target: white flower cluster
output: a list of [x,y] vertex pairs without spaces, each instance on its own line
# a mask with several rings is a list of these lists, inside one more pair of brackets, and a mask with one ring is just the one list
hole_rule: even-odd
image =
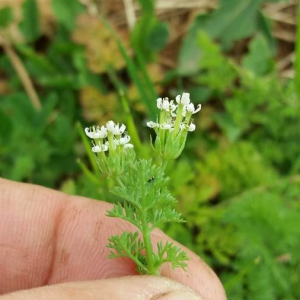
[[194,123],[190,123],[191,115],[196,113],[201,110],[201,104],[199,104],[196,109],[194,104],[190,102],[190,93],[184,93],[176,97],[176,102],[167,98],[161,98],[157,99],[157,106],[161,111],[160,119],[159,122],[155,122],[151,121],[147,122],[147,126],[151,128],[157,129],[168,130],[172,132],[176,123],[177,115],[180,114],[180,121],[179,126],[180,130],[194,131],[196,127]]
[[116,124],[112,121],[108,121],[106,126],[93,126],[90,128],[85,128],[85,132],[88,137],[94,140],[93,143],[92,151],[96,153],[103,152],[110,150],[113,151],[117,149],[118,147],[122,147],[126,149],[133,148],[133,145],[129,143],[130,139],[129,135],[125,133],[126,126],[123,123],[122,125]]

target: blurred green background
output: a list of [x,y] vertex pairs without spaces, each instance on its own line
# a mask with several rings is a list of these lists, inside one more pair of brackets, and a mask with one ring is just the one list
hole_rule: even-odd
[[300,299],[300,105],[300,31],[295,30],[300,23],[296,1],[236,0],[156,0],[126,0],[122,1],[88,0],[0,0],[0,176],[17,181],[30,182],[62,190],[67,193],[114,201],[107,191],[110,186],[102,182],[90,149],[90,143],[84,136],[81,128],[94,124],[102,124],[111,119],[127,124],[140,157],[150,157],[156,155],[148,150],[150,130],[146,128],[145,121],[156,118],[156,98],[163,95],[172,98],[183,91],[190,92],[193,103],[202,103],[202,111],[194,117],[198,129],[189,135],[187,146],[179,160],[168,167],[167,172],[171,179],[171,190],[178,200],[178,208],[188,222],[184,225],[171,225],[164,228],[167,233],[199,254],[216,272],[223,282],[229,299],[293,300]]

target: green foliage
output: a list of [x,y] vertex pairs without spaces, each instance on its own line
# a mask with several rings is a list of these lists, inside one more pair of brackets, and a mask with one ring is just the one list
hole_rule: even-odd
[[202,57],[202,51],[199,51],[198,42],[198,37],[199,31],[204,29],[208,19],[208,16],[204,15],[199,15],[195,20],[183,42],[179,55],[178,71],[180,75],[184,76],[185,75],[189,75],[193,74],[198,71],[199,71],[200,67],[199,62]]
[[141,254],[145,247],[143,242],[138,236],[138,232],[130,233],[125,232],[120,236],[111,236],[109,239],[109,243],[107,247],[116,250],[117,248],[117,252],[112,250],[110,253],[109,258],[128,257],[136,263],[138,272],[146,275],[147,271],[147,267],[144,265],[145,261],[145,257]]
[[[35,5],[41,1],[28,0],[23,2],[21,24],[17,24],[24,38],[22,43],[15,44],[10,32],[16,22],[13,17],[17,15],[11,7],[0,8],[0,21],[1,35],[11,43],[29,75],[42,103],[42,111],[35,111],[10,60],[4,51],[0,51],[0,176],[10,179],[40,184],[60,189],[69,194],[75,194],[116,203],[120,201],[110,213],[141,227],[140,220],[135,213],[141,196],[139,184],[144,183],[149,194],[151,185],[156,188],[150,198],[166,199],[170,206],[157,209],[147,208],[147,216],[171,236],[197,253],[214,269],[224,284],[229,299],[278,299],[297,300],[300,294],[299,220],[300,168],[299,145],[300,112],[299,103],[300,62],[299,12],[297,19],[298,27],[296,41],[295,80],[278,78],[275,59],[281,58],[282,42],[277,44],[272,23],[262,11],[263,0],[222,0],[215,11],[197,16],[183,39],[177,65],[155,86],[146,68],[147,60],[157,62],[158,52],[163,49],[168,38],[167,26],[154,16],[155,1],[139,0],[142,16],[126,44],[109,24],[111,38],[115,39],[126,64],[124,69],[104,69],[103,73],[93,74],[87,61],[85,49],[73,39],[77,16],[86,10],[79,1],[53,0],[50,15],[55,15],[55,31],[44,32],[40,22],[44,12]],[[92,86],[102,98],[101,102],[92,94],[93,108],[103,118],[113,118],[106,114],[106,106],[115,99],[114,117],[123,120],[136,119],[130,125],[139,135],[142,142],[140,150],[142,156],[148,159],[152,155],[147,152],[149,132],[142,125],[145,119],[156,120],[156,88],[172,96],[177,90],[191,92],[191,99],[203,104],[201,117],[195,116],[193,120],[200,130],[192,134],[180,161],[169,163],[166,172],[172,179],[167,182],[165,177],[160,178],[160,169],[143,170],[144,180],[139,177],[130,190],[124,188],[127,178],[120,177],[114,196],[109,193],[114,183],[114,179],[105,180],[99,171],[88,141],[80,128],[75,133],[78,120],[85,127],[90,120],[85,114],[83,97]],[[125,233],[109,240],[113,257],[121,255],[134,260],[140,273],[145,273],[148,266],[142,233]],[[174,267],[184,267],[186,256],[172,244],[154,244],[153,265],[157,268],[163,262],[172,261]],[[170,191],[179,200],[176,206],[188,223],[167,223],[182,218],[171,208],[175,199],[167,192],[156,187],[161,180],[170,187]],[[139,109],[135,109],[126,85],[137,87],[136,99]],[[129,103],[125,111],[118,96],[121,91]],[[99,61],[105,60],[99,49]],[[134,52],[127,47],[131,40]],[[135,172],[130,167],[125,175]],[[113,76],[122,84],[116,85]]]
[[199,78],[200,83],[206,86],[209,86],[216,91],[224,93],[228,87],[230,87],[237,76],[234,66],[223,56],[220,49],[217,45],[213,43],[211,39],[207,34],[203,32],[199,32],[198,39],[198,48],[200,47],[202,53],[200,61],[200,68],[203,72]]
[[0,28],[4,28],[8,26],[12,20],[13,19],[13,15],[12,8],[10,7],[4,7],[0,9]]
[[[231,237],[238,242],[239,246],[234,262],[232,266],[235,270],[239,270],[236,277],[226,279],[225,286],[227,285],[228,296],[231,299],[297,299],[300,290],[295,285],[299,280],[299,276],[295,276],[291,275],[295,269],[299,268],[300,264],[299,248],[300,234],[300,211],[296,201],[299,201],[299,178],[296,177],[286,181],[281,181],[268,187],[264,187],[250,191],[241,195],[229,202],[229,208],[226,213],[223,222],[235,228]],[[249,293],[243,288],[244,284],[248,286]]]
[[39,37],[40,33],[40,20],[39,9],[36,0],[25,0],[22,5],[23,19],[21,23],[19,25],[20,30],[27,41],[33,41],[35,40]]
[[[1,150],[1,154],[2,158],[0,166],[0,170],[1,176],[21,181],[28,180],[47,185],[54,186],[55,178],[59,178],[65,172],[65,168],[61,163],[63,160],[66,167],[75,159],[72,145],[74,142],[74,134],[71,129],[69,121],[65,119],[65,116],[58,114],[55,121],[51,121],[51,116],[58,100],[54,96],[47,99],[47,103],[39,113],[35,112],[25,94],[19,94],[2,100],[1,110],[6,116],[0,120],[8,129],[2,137],[3,141],[3,146]],[[40,167],[48,165],[47,169]],[[71,167],[68,172],[73,172]],[[68,135],[64,134],[68,131]]]
[[274,62],[272,59],[272,54],[266,39],[261,35],[257,35],[250,44],[249,47],[249,54],[244,56],[243,61],[243,67],[253,72],[254,74],[259,75],[264,75],[270,72],[274,66]]
[[[214,178],[213,182],[218,182],[217,186],[221,188],[220,196],[222,199],[233,196],[247,189],[264,184],[270,183],[277,178],[276,173],[273,169],[264,162],[263,158],[251,143],[242,142],[240,143],[234,144],[227,149],[220,148],[210,152],[203,161],[198,163],[197,168],[199,171],[200,180],[209,177]],[[235,179],[239,177],[239,181]]]
[[[136,226],[143,235],[143,242],[138,237],[138,232],[132,234],[124,233],[120,236],[114,236],[110,238],[109,248],[113,248],[116,252],[112,252],[111,257],[119,257],[123,256],[131,258],[137,265],[137,270],[145,274],[159,274],[163,263],[170,262],[174,268],[179,267],[185,268],[188,257],[180,248],[168,242],[164,244],[161,242],[157,242],[157,253],[153,253],[150,238],[150,233],[156,228],[167,222],[184,222],[179,212],[172,208],[176,201],[171,195],[167,188],[168,179],[164,177],[164,173],[163,168],[154,165],[151,160],[141,160],[127,164],[126,168],[123,174],[117,178],[117,185],[113,188],[112,192],[117,196],[124,199],[124,203],[115,204],[113,209],[108,212],[108,216],[120,218],[129,222]],[[146,249],[146,258],[141,250]]]
[[225,46],[230,46],[233,41],[243,38],[247,37],[254,33],[257,25],[256,21],[257,13],[259,7],[263,0],[221,0],[219,9],[215,11],[207,25],[206,29],[213,38],[219,38]]
[[52,5],[55,15],[59,22],[69,30],[70,30],[74,29],[76,17],[79,13],[83,12],[83,6],[76,0],[71,0],[73,1],[67,0],[52,0]]

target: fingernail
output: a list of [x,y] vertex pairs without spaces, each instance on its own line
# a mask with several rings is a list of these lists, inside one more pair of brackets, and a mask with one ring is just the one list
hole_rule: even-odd
[[157,300],[204,300],[204,299],[194,293],[195,292],[190,291],[176,290],[178,291],[173,291],[164,295],[160,296],[162,297],[157,298]]

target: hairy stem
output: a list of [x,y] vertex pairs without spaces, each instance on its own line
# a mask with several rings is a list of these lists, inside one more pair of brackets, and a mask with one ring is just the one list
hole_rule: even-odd
[[151,243],[150,232],[147,217],[147,209],[145,209],[146,205],[145,188],[145,179],[143,176],[141,181],[142,207],[141,213],[142,227],[142,231],[144,242],[146,252],[147,264],[148,271],[149,275],[158,275],[155,273],[157,273],[155,269],[154,270],[153,254],[152,241]]

